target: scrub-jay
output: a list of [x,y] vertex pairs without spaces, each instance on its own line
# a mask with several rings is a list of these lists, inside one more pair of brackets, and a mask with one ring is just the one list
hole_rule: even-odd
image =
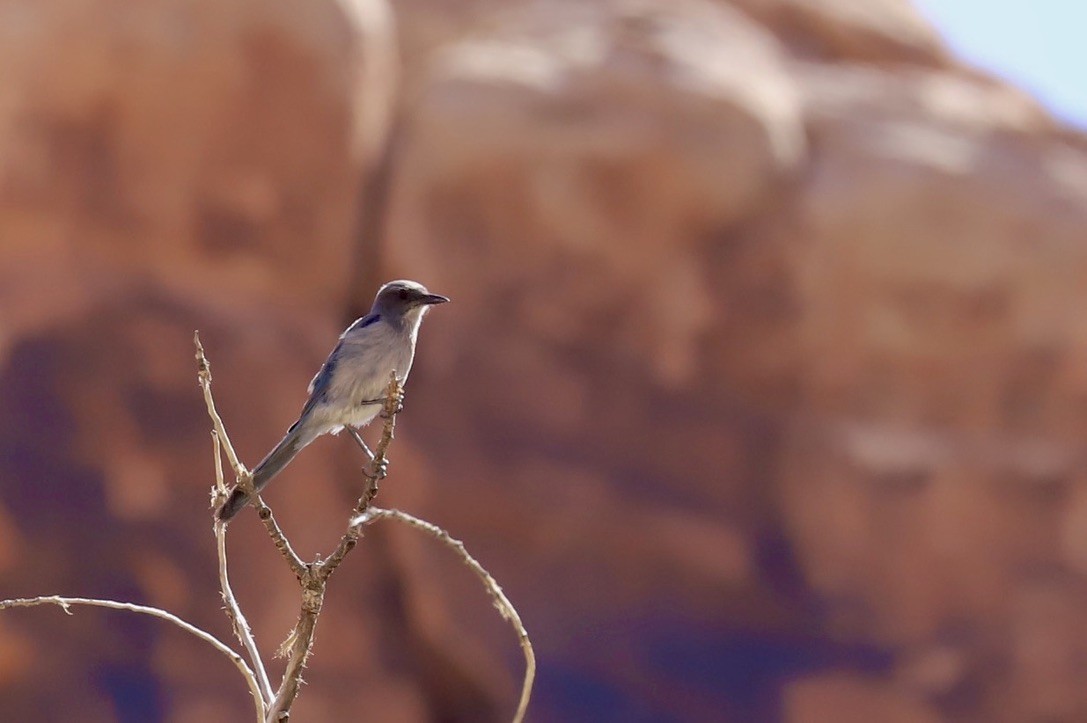
[[[341,335],[338,343],[309,385],[309,396],[298,419],[279,443],[252,471],[253,488],[258,493],[306,446],[319,436],[328,433],[336,434],[345,427],[358,428],[368,424],[381,410],[391,374],[394,369],[401,383],[406,380],[412,364],[418,331],[423,317],[431,306],[449,301],[447,297],[431,293],[421,284],[406,280],[388,282],[379,290],[369,314],[355,321]],[[220,520],[227,521],[249,502],[249,496],[236,486],[217,514]]]

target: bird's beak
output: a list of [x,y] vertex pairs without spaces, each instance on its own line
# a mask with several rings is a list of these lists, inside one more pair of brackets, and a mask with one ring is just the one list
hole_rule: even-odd
[[450,298],[437,294],[426,294],[420,298],[420,303],[424,305],[435,305],[449,302]]

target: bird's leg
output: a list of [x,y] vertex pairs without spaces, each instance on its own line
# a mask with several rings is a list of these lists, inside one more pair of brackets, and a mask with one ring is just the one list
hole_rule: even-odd
[[[375,462],[375,456],[363,439],[358,431],[351,427],[347,427],[349,434],[360,447],[367,456],[372,464]],[[373,470],[376,477],[380,479],[385,477],[387,470],[387,460],[383,460],[379,468]]]
[[349,434],[367,456],[372,463],[375,458],[375,456],[357,430],[351,427],[346,427]]

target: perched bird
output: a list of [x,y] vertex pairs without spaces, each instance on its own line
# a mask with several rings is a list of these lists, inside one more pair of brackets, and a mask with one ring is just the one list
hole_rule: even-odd
[[[418,331],[424,315],[432,305],[448,302],[448,297],[431,293],[421,284],[406,279],[386,283],[378,292],[370,312],[350,325],[340,337],[338,343],[309,385],[309,396],[298,419],[288,430],[286,435],[252,471],[253,488],[258,493],[305,447],[322,434],[365,426],[381,411],[391,374],[395,370],[401,382],[405,381],[412,365]],[[217,514],[219,520],[228,521],[249,502],[249,496],[236,486]]]

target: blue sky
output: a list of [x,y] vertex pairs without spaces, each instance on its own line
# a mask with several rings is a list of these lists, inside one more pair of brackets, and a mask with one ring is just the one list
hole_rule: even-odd
[[1082,128],[1087,128],[1087,43],[1084,38],[1087,27],[1087,0],[913,0],[926,17],[935,24],[950,45],[961,58],[1010,80],[1039,98],[1059,117]]

